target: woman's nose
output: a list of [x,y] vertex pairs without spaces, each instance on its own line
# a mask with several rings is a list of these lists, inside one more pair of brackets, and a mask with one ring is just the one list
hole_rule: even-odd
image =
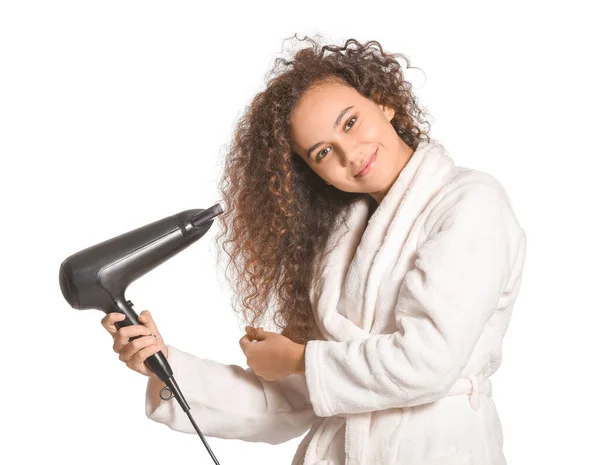
[[338,151],[340,155],[340,160],[343,166],[346,167],[352,163],[360,163],[360,149],[358,145],[350,142],[340,143]]
[[353,166],[354,171],[358,170],[363,161],[368,157],[365,150],[359,147],[355,147],[350,149],[344,150],[340,150],[341,163],[344,167]]

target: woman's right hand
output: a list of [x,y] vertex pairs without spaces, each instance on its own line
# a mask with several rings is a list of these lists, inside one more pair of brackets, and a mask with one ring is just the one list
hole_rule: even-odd
[[119,356],[119,360],[123,361],[129,368],[143,375],[157,378],[155,374],[148,368],[144,362],[147,358],[157,352],[162,350],[165,356],[168,357],[168,350],[155,324],[149,311],[145,310],[137,317],[142,325],[135,325],[127,326],[117,329],[115,323],[124,319],[125,315],[117,312],[113,312],[106,315],[101,321],[102,326],[110,333],[114,340],[113,349]]

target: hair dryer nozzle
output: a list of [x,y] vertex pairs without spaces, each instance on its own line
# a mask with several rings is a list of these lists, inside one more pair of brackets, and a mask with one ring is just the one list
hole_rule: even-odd
[[191,223],[194,228],[200,228],[206,223],[210,221],[215,217],[224,212],[219,202],[211,207],[203,211],[191,219]]

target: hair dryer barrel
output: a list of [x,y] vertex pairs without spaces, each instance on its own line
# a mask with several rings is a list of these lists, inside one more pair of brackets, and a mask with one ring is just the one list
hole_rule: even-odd
[[186,248],[205,234],[212,224],[213,218],[224,211],[218,203],[208,209],[197,209],[187,210],[151,223],[78,252],[70,256],[61,264],[59,274],[60,287],[64,297],[74,309],[99,309],[107,312],[114,311],[113,302],[115,298],[122,297],[127,286],[138,278]]

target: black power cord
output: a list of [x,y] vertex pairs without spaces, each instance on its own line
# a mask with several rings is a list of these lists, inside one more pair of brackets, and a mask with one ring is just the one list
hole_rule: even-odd
[[[217,459],[196,423],[193,418],[189,410],[183,409],[190,420],[194,428],[200,437],[211,457],[216,465],[220,465]],[[170,400],[174,395],[172,391],[168,386],[164,386],[160,391],[159,395],[160,395],[161,399],[166,400]],[[163,391],[166,393],[163,396]]]

